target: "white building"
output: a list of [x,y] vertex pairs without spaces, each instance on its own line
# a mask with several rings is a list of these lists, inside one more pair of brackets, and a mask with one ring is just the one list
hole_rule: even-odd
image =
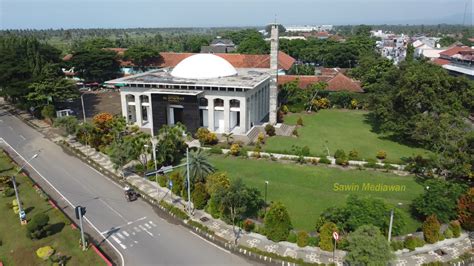
[[157,70],[113,80],[106,82],[108,84],[121,86],[120,92],[122,105],[122,113],[126,118],[127,122],[135,124],[142,128],[147,128],[157,132],[162,125],[173,125],[179,122],[185,125],[189,131],[194,132],[200,127],[207,127],[211,132],[224,133],[231,132],[238,135],[245,134],[253,125],[261,124],[263,119],[269,115],[270,69],[250,69],[244,68],[236,69],[227,60],[212,54],[196,54],[181,61],[176,67]]

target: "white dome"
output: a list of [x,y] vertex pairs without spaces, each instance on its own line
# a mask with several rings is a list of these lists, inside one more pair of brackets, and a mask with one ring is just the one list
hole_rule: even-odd
[[236,69],[226,60],[218,56],[211,54],[196,54],[184,59],[178,64],[174,68],[171,73],[172,76],[180,78],[193,79],[207,79],[223,77],[232,76],[237,74]]

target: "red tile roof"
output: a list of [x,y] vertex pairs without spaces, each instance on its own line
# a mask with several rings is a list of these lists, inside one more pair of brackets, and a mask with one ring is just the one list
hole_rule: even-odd
[[432,61],[435,64],[442,66],[442,65],[449,64],[450,62],[450,60],[445,59],[441,58],[437,58]]
[[[262,55],[248,54],[226,53],[216,53],[215,55],[219,56],[225,59],[236,68],[270,68],[270,56],[267,54]],[[158,67],[173,67],[175,66],[184,59],[195,54],[196,53],[186,53],[164,52],[160,52],[161,58],[158,58],[152,62],[150,62],[150,65]],[[279,69],[289,70],[295,61],[295,59],[283,52],[279,51],[278,58],[278,63]],[[122,56],[126,48],[105,48],[109,50],[116,51],[118,55]],[[125,60],[120,60],[121,66],[133,66],[133,62]]]
[[278,76],[278,84],[282,85],[295,80],[298,80],[298,86],[301,88],[306,88],[310,85],[322,81],[327,83],[328,85],[326,89],[330,91],[334,91],[334,92],[338,91],[361,92],[365,91],[362,89],[359,81],[356,81],[346,76],[343,73],[339,72],[333,76],[329,78],[324,76],[306,76],[290,75],[286,75]]
[[440,55],[442,57],[450,57],[456,54],[457,54],[462,51],[469,51],[473,50],[473,49],[467,46],[455,46],[451,48],[446,50],[446,51],[441,52]]
[[362,89],[359,81],[356,81],[339,72],[340,73],[337,73],[335,77],[334,77],[328,81],[327,80],[328,85],[327,90],[332,91],[341,91],[360,92],[364,92],[364,90]]

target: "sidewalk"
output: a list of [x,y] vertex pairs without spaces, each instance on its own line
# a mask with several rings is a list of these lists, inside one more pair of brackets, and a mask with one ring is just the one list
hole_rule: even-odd
[[[327,252],[315,247],[310,247],[300,248],[295,244],[287,242],[282,242],[276,243],[267,239],[265,236],[254,233],[248,233],[242,232],[237,241],[238,245],[250,248],[256,248],[268,252],[303,260],[310,263],[333,263],[332,252]],[[394,265],[404,266],[405,265],[420,265],[424,263],[435,261],[448,261],[456,258],[460,255],[471,250],[472,248],[471,242],[467,234],[463,234],[460,238],[447,240],[431,245],[427,245],[414,251],[397,255]],[[51,127],[45,122],[35,119],[25,112],[16,112],[17,116],[56,142],[65,141],[72,147],[78,150],[106,170],[118,176],[122,175],[121,171],[116,171],[108,157],[92,148],[81,144],[72,139],[68,139],[55,134]],[[130,174],[125,177],[127,182],[158,202],[162,200],[179,208],[184,211],[187,201],[170,193],[169,189],[161,187],[156,183],[134,174]],[[235,239],[232,226],[225,223],[219,219],[215,219],[204,211],[196,210],[192,219],[197,222],[206,226],[216,233],[214,234],[228,242],[226,246],[232,246]],[[346,252],[338,250],[335,255],[335,263],[341,266]],[[0,97],[0,102],[1,106],[11,110],[14,108],[4,103]],[[444,255],[440,255],[434,251],[441,250]]]

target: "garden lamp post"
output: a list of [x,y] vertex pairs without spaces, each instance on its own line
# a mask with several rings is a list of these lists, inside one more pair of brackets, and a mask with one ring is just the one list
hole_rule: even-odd
[[82,109],[83,117],[83,122],[86,123],[86,117],[85,108],[84,101],[83,97],[85,93],[81,93],[81,98],[80,96],[81,100]]
[[19,174],[30,161],[38,157],[39,153],[35,153],[30,159],[24,163],[18,171],[13,175],[12,174],[11,180],[13,184],[16,198],[17,204],[18,204],[19,214],[20,223],[23,224],[23,221],[26,221],[26,215],[22,208],[20,199],[19,194],[16,183],[15,176]]
[[[388,238],[388,242],[392,241],[391,240],[391,236],[393,223],[394,213],[394,208],[392,208],[390,214],[390,222],[389,227]],[[400,206],[403,204],[399,202],[397,205]]]
[[264,213],[266,216],[267,202],[267,193],[269,181],[265,180],[265,194],[264,196],[265,200],[265,204]]

